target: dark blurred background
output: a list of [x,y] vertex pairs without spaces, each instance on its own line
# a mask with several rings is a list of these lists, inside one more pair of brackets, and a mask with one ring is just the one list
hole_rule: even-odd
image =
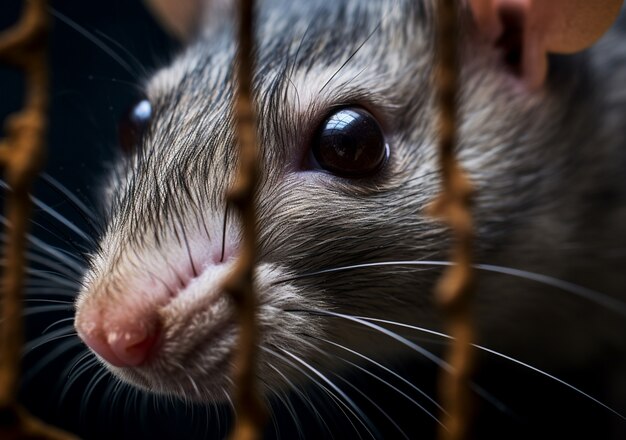
[[[52,101],[47,172],[60,179],[73,191],[89,194],[94,181],[94,173],[98,176],[116,144],[116,124],[121,115],[138,97],[140,83],[158,66],[165,64],[178,45],[163,33],[139,0],[63,0],[50,2],[55,14],[50,57],[52,69]],[[2,120],[10,112],[18,108],[21,102],[22,92],[19,77],[15,72],[1,70],[0,75],[0,116]],[[0,27],[4,29],[16,21],[21,9],[21,0],[2,0],[0,7]],[[73,22],[93,35],[88,37],[72,27]],[[120,63],[98,46],[105,46],[120,59]],[[63,22],[59,15],[66,17],[68,22]]]
[[[50,56],[52,68],[52,100],[47,173],[59,181],[88,206],[97,207],[97,187],[116,148],[116,122],[140,95],[138,84],[156,68],[168,61],[179,46],[163,33],[139,0],[52,0],[55,18]],[[101,369],[90,364],[75,336],[65,336],[71,329],[72,308],[69,302],[64,304],[36,301],[27,303],[28,344],[24,362],[25,372],[21,400],[35,415],[89,439],[192,439],[225,437],[231,422],[227,406],[208,407],[188,405],[155,398],[126,389],[118,390],[109,376],[100,375]],[[533,373],[503,362],[494,362],[479,372],[476,380],[505,406],[481,398],[477,438],[603,438],[602,429],[610,426],[614,418],[606,411],[564,388]],[[361,374],[334,379],[366,413],[379,430],[372,435],[383,438],[401,438],[395,422],[412,438],[434,438],[436,425],[409,399],[368,375]],[[368,431],[343,407],[338,406],[314,385],[304,390],[322,414],[316,415],[298,394],[289,395],[292,408],[276,403],[267,431],[268,437],[295,438],[302,435],[306,438],[370,438]],[[40,209],[36,209],[32,231],[35,236],[76,256],[90,249],[80,238]],[[21,106],[23,84],[18,73],[0,68],[0,121]],[[36,195],[82,229],[88,228],[83,219],[62,194],[43,181],[38,181]],[[436,369],[406,363],[394,367],[431,395],[436,391]],[[0,7],[0,28],[4,29],[16,21],[20,8],[20,0],[2,0]],[[72,301],[71,297],[62,297],[40,287],[53,281],[33,279],[30,285],[41,293],[29,297],[54,301]],[[563,376],[594,394],[600,387],[588,378]],[[432,411],[436,411],[406,386],[396,381],[394,385]],[[42,270],[50,270],[34,262],[33,266]]]

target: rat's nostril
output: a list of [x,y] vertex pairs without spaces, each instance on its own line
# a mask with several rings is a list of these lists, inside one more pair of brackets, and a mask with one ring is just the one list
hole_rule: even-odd
[[76,324],[79,335],[90,348],[106,361],[116,367],[136,367],[145,363],[151,355],[160,335],[160,326],[157,319],[143,321],[139,320],[126,322],[122,325],[108,325],[104,328],[96,323],[80,321]]
[[116,358],[124,364],[121,366],[134,367],[143,364],[149,356],[158,338],[158,332],[156,326],[148,326],[141,323],[137,323],[129,328],[121,328],[109,331],[106,336],[107,343]]

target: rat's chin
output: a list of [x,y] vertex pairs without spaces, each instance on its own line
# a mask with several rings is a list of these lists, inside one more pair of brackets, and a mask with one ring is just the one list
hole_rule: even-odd
[[146,391],[161,395],[175,396],[187,401],[208,402],[223,401],[227,399],[231,391],[231,380],[233,360],[237,344],[237,328],[232,321],[201,345],[191,347],[189,350],[182,350],[178,352],[160,353],[143,366],[131,368],[121,368],[107,365],[110,371],[121,380]]

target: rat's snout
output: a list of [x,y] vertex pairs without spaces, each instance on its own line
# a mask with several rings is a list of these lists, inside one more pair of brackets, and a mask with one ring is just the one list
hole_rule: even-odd
[[136,367],[145,363],[154,351],[159,339],[161,327],[158,313],[136,313],[132,310],[117,310],[113,318],[111,311],[94,305],[81,312],[76,319],[76,330],[83,341],[97,354],[107,362],[116,367]]
[[[215,305],[222,297],[220,286],[232,265],[233,247],[227,242],[222,248],[198,239],[192,241],[188,248],[171,246],[167,259],[143,257],[144,270],[137,270],[136,263],[120,258],[114,259],[115,266],[103,271],[104,275],[94,278],[91,283],[86,284],[76,304],[75,326],[79,336],[89,348],[110,365],[121,368],[138,368],[156,362],[161,358],[166,335],[171,339],[173,322],[179,322],[177,329],[182,331],[193,324],[194,316],[203,311],[215,311]],[[211,322],[221,322],[221,311],[204,325],[210,327]],[[186,321],[183,317],[188,315],[190,319]]]

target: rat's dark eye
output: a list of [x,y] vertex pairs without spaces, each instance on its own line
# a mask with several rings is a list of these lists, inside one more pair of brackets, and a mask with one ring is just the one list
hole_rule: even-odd
[[382,129],[374,117],[368,112],[360,108],[344,108],[329,116],[323,123],[313,141],[311,150],[315,160],[320,168],[342,177],[362,177],[373,174],[380,169],[388,156],[388,148]]
[[149,100],[144,99],[137,102],[122,118],[118,124],[118,138],[121,148],[128,153],[132,152],[137,146],[152,116],[152,107]]

